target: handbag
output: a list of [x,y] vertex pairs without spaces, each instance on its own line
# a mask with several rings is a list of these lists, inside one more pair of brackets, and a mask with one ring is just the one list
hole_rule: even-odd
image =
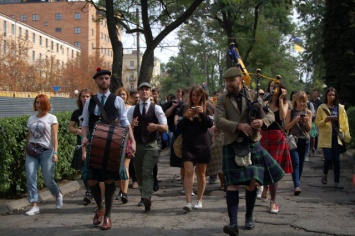
[[34,143],[30,143],[26,146],[26,150],[27,154],[33,157],[38,157],[42,154],[44,150],[42,146],[40,144]]
[[174,151],[176,156],[180,158],[182,158],[182,135],[180,134],[175,140],[173,144]]
[[243,167],[247,167],[250,165],[252,165],[251,157],[251,153],[249,145],[248,140],[247,138],[243,138],[239,137],[232,144],[233,151],[235,156],[235,161],[238,166]]
[[291,134],[287,136],[287,141],[289,145],[289,149],[292,150],[297,149],[297,144],[296,137],[295,137]]

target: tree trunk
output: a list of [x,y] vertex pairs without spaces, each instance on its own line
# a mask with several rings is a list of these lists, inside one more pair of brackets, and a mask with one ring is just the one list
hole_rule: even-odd
[[137,88],[142,82],[146,82],[150,83],[152,76],[154,65],[154,49],[147,48],[143,56],[142,62],[140,70],[139,79],[138,78]]
[[123,86],[122,80],[123,54],[123,45],[121,41],[119,40],[118,35],[117,27],[115,22],[114,15],[113,0],[106,0],[106,14],[107,24],[109,35],[111,42],[113,53],[112,73],[110,89],[110,90],[113,94],[118,88]]

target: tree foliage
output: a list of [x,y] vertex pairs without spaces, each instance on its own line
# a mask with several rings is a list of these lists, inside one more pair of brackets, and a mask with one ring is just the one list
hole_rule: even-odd
[[355,34],[355,0],[346,0],[341,2],[333,0],[326,0],[326,10],[324,20],[324,31],[323,35],[324,39],[324,48],[322,51],[325,63],[325,82],[327,86],[332,86],[339,92],[342,102],[348,105],[355,105],[355,96],[353,91],[355,90],[355,46],[354,42]]

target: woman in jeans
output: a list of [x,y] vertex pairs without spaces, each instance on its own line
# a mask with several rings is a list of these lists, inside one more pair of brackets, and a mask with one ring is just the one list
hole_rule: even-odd
[[285,127],[288,132],[294,136],[297,140],[297,148],[290,151],[293,169],[292,177],[294,184],[294,195],[297,196],[301,193],[300,183],[300,179],[302,174],[304,163],[309,147],[310,143],[309,138],[309,132],[311,128],[312,124],[312,115],[311,111],[307,107],[307,94],[303,91],[298,91],[295,96],[294,100],[292,101],[292,105],[293,109],[288,110],[286,118],[286,123]]
[[334,169],[334,178],[335,188],[342,189],[342,187],[339,182],[340,176],[340,172],[339,145],[341,145],[341,141],[336,131],[337,129],[341,133],[346,142],[350,142],[351,137],[349,131],[348,119],[347,114],[343,105],[339,104],[338,95],[334,88],[331,87],[326,90],[324,103],[318,107],[317,112],[315,123],[319,127],[318,147],[323,148],[324,162],[323,171],[323,175],[321,180],[322,184],[327,184],[327,175],[330,167],[333,163]]
[[29,130],[26,145],[31,144],[43,151],[39,156],[31,156],[26,151],[26,158],[25,162],[28,193],[28,198],[32,208],[26,212],[26,215],[33,215],[39,213],[38,201],[37,178],[38,167],[41,166],[43,180],[45,185],[50,191],[53,196],[56,197],[56,208],[58,209],[62,207],[63,203],[63,197],[54,179],[54,174],[56,162],[58,161],[58,122],[56,116],[49,114],[50,108],[50,102],[47,96],[42,93],[35,98],[33,106],[36,112],[38,113],[28,118],[27,126]]

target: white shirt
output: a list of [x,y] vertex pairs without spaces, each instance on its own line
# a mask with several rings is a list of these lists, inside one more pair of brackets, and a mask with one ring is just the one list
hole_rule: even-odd
[[[114,104],[115,108],[118,109],[118,113],[119,115],[118,119],[122,127],[128,127],[130,124],[128,120],[127,119],[127,113],[124,102],[122,98],[118,96],[116,96]],[[88,127],[89,125],[89,112],[88,108],[90,103],[90,99],[86,101],[86,102],[83,109],[83,113],[82,118],[83,116],[83,121],[82,126],[84,126]],[[100,102],[102,96],[105,95],[105,100],[104,104],[105,104],[110,94],[110,91],[107,91],[105,94],[97,93],[97,96]],[[97,115],[99,114],[99,109],[97,105],[96,105],[94,110],[94,114]]]
[[30,134],[29,143],[32,143],[30,142],[41,144],[41,146],[45,148],[52,149],[53,147],[51,135],[51,126],[58,123],[57,118],[57,117],[53,115],[48,113],[46,116],[40,118],[35,115],[33,115],[28,119],[27,126],[29,130]]

